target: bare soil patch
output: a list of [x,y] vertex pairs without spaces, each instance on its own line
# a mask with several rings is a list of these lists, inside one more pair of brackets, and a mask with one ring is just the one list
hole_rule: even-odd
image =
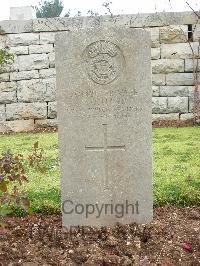
[[81,228],[74,230],[63,230],[61,224],[61,215],[55,215],[47,216],[41,215],[33,215],[22,218],[18,217],[9,217],[6,222],[7,226],[0,231],[0,265],[21,265],[25,266],[48,265],[150,265],[200,265],[200,207],[177,208],[170,206],[156,208],[154,211],[154,219],[149,225],[140,225],[132,224],[123,226],[119,224],[112,228]]

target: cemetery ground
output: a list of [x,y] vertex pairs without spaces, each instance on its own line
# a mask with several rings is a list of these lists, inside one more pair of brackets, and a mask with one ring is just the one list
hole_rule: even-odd
[[[154,204],[154,219],[150,224],[144,225],[129,224],[123,226],[119,224],[112,228],[89,228],[63,232],[61,226],[60,203],[60,178],[57,133],[24,133],[0,136],[0,154],[9,150],[14,153],[23,153],[26,172],[29,182],[23,185],[22,189],[28,196],[31,203],[32,215],[23,216],[23,211],[15,207],[13,215],[7,218],[5,227],[1,229],[0,240],[0,265],[131,265],[200,265],[200,206],[200,195],[199,191],[200,183],[200,127],[186,127],[184,128],[158,128],[153,130],[153,182]],[[33,144],[39,142],[38,152],[42,151],[42,158],[39,163],[40,167],[30,167],[28,163],[28,156],[33,153]]]

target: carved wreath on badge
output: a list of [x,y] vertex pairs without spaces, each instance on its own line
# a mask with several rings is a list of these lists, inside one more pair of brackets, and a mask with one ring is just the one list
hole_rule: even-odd
[[108,84],[115,80],[119,74],[121,67],[122,62],[121,61],[122,56],[121,53],[120,49],[114,44],[108,41],[102,40],[95,42],[87,46],[83,54],[84,62],[88,76],[96,83],[101,84]]

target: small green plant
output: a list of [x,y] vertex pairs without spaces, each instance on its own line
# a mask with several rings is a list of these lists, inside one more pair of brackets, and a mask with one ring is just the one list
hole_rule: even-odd
[[13,207],[22,207],[25,211],[29,211],[30,209],[30,203],[28,199],[23,195],[20,193],[18,187],[21,186],[23,182],[27,182],[28,180],[25,174],[25,172],[23,164],[23,156],[20,154],[15,155],[9,152],[5,153],[7,154],[2,154],[0,157],[0,227],[3,223],[3,218],[7,215],[12,213],[13,211]]
[[3,49],[0,49],[0,67],[4,66],[5,65],[13,62],[14,60],[14,55],[10,52],[11,51],[7,48]]
[[39,143],[38,141],[33,144],[33,152],[28,156],[29,166],[34,168],[38,170],[43,174],[45,173],[45,170],[43,166],[42,168],[42,163],[44,159],[44,157],[43,150],[39,148]]
[[[0,67],[4,66],[6,64],[12,63],[14,60],[14,56],[10,51],[8,47],[7,47],[3,49],[0,49]],[[4,30],[0,27],[0,35],[4,35],[5,34]]]

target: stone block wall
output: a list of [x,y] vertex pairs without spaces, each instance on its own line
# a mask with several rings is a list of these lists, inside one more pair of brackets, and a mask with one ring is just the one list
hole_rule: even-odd
[[[1,21],[0,26],[5,30],[5,35],[0,35],[0,48],[8,46],[15,55],[15,59],[13,64],[0,69],[0,132],[13,131],[23,131],[32,130],[37,127],[49,126],[53,126],[57,125],[56,98],[56,84],[55,80],[56,76],[55,65],[55,34],[59,31],[68,31],[85,28],[106,26],[113,27],[122,26],[132,28],[144,28],[151,32],[152,44],[151,52],[152,62],[152,93],[153,121],[166,120],[185,120],[193,118],[194,79],[193,70],[199,59],[198,68],[200,72],[200,50],[199,46],[200,30],[200,23],[193,12],[182,12],[180,13],[164,13],[133,15],[115,16],[66,18],[38,19],[27,21]],[[191,33],[195,26],[195,32]]]

